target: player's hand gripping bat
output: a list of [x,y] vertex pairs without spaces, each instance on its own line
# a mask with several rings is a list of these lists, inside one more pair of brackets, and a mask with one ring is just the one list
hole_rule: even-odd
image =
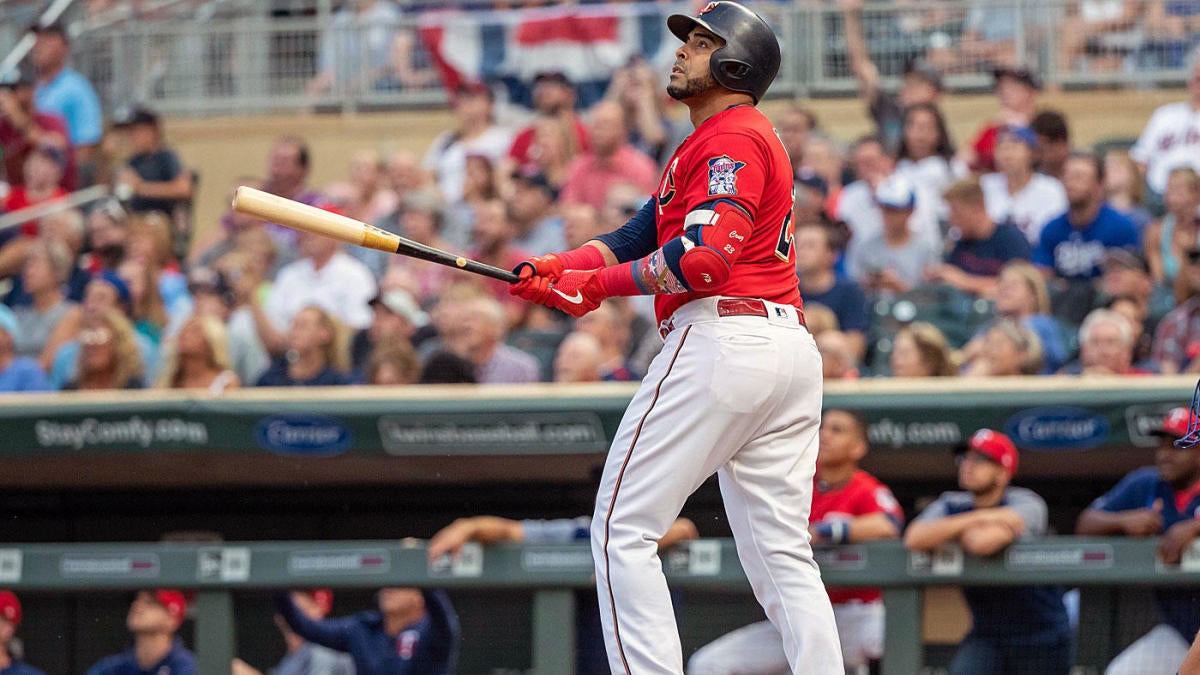
[[246,186],[241,186],[236,189],[232,207],[236,211],[298,230],[321,235],[355,245],[420,259],[464,270],[515,284],[519,279],[511,272],[416,242],[356,220]]

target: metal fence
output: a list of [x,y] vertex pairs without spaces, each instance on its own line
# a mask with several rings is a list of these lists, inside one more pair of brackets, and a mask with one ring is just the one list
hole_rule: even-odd
[[[218,0],[199,5],[163,1],[160,14],[132,16],[75,14],[74,62],[95,84],[108,108],[134,101],[147,102],[172,115],[201,115],[313,109],[345,110],[435,105],[446,101],[433,61],[420,36],[421,26],[440,25],[448,31],[480,31],[484,42],[505,39],[503,30],[520,24],[531,11],[429,10],[407,4],[392,12],[358,18],[347,10],[335,10],[332,1],[292,3],[249,0]],[[887,82],[901,76],[907,64],[919,58],[942,71],[949,90],[987,88],[992,67],[1017,64],[1035,70],[1049,86],[1149,86],[1182,83],[1188,52],[1200,41],[1200,14],[1188,14],[1193,3],[1166,3],[1155,0],[1116,2],[1049,0],[947,0],[917,4],[865,3],[861,25],[870,58]],[[760,2],[755,5],[770,18],[781,38],[785,59],[772,96],[848,95],[857,89],[846,51],[845,18],[841,3],[792,2]],[[680,6],[676,3],[633,3],[582,7],[619,16],[635,14],[652,24]],[[16,33],[9,22],[0,33],[0,54],[10,47]],[[580,6],[537,9],[539,13],[580,11]],[[674,40],[663,30],[654,39]],[[670,44],[658,56],[670,59]]]

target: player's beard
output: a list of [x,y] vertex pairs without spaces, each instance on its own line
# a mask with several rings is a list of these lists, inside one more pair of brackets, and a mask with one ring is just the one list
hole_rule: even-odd
[[702,77],[692,77],[686,78],[681,84],[669,83],[666,89],[669,96],[678,101],[683,101],[706,91],[717,86],[715,79],[710,72],[705,72]]

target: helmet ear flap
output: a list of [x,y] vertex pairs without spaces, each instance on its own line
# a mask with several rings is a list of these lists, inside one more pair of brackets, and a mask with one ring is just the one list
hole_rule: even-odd
[[720,67],[724,75],[735,80],[742,80],[749,76],[752,70],[752,66],[744,61],[734,60],[724,60],[720,63]]

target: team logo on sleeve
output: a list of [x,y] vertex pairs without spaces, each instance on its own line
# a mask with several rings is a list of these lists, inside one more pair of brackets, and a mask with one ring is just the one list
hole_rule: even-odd
[[745,167],[745,163],[736,161],[726,155],[708,159],[708,196],[723,195],[738,195],[736,187],[737,172]]

